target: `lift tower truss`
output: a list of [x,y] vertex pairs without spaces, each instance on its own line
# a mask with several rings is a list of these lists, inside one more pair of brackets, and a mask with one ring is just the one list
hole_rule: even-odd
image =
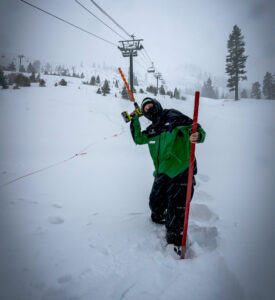
[[138,55],[138,51],[144,48],[143,47],[140,42],[144,40],[142,39],[135,39],[135,37],[136,36],[132,35],[132,40],[129,40],[119,41],[120,45],[118,48],[122,53],[122,56],[125,57],[129,57],[130,59],[130,88],[132,92],[134,91],[133,80],[133,57]]

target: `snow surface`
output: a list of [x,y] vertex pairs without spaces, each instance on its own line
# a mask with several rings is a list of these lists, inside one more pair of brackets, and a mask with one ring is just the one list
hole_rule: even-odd
[[[275,274],[274,217],[274,136],[275,126],[274,115],[275,101],[255,100],[250,99],[238,101],[201,99],[199,121],[208,134],[204,143],[196,146],[198,165],[197,184],[190,211],[188,259],[180,261],[170,246],[165,245],[163,226],[151,224],[148,199],[153,180],[153,165],[146,146],[137,146],[133,143],[128,126],[123,121],[120,114],[123,110],[132,111],[133,104],[113,95],[119,92],[112,87],[112,94],[104,97],[95,93],[97,87],[82,85],[79,79],[70,78],[67,87],[53,86],[60,78],[53,76],[45,76],[48,87],[42,88],[35,85],[17,90],[0,90],[0,137],[1,141],[0,164],[0,236],[1,240],[0,265],[0,300],[65,299],[142,299],[146,300],[163,299],[273,299]],[[162,96],[159,99],[165,108],[175,108],[192,117],[194,96],[188,96],[186,101],[173,100]],[[41,171],[6,185],[11,180],[41,169]],[[142,127],[150,124],[143,118]],[[137,93],[137,100],[141,101],[143,95]]]

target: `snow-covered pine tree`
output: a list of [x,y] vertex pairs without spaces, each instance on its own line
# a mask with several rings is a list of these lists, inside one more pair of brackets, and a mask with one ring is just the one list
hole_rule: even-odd
[[100,87],[99,87],[96,93],[99,94],[101,94],[102,93]]
[[102,87],[102,92],[104,97],[105,95],[110,93],[110,89],[108,81],[105,79],[104,83]]
[[241,33],[241,29],[236,25],[235,25],[232,32],[229,36],[229,38],[227,42],[228,54],[226,58],[226,72],[229,76],[227,86],[230,91],[235,91],[235,100],[239,100],[238,99],[239,80],[245,80],[248,78],[243,74],[246,74],[245,65],[248,56],[244,55],[245,50],[245,46],[244,37]]
[[241,93],[240,97],[244,99],[248,98],[248,94],[246,90],[247,89],[243,89]]
[[272,99],[272,87],[274,79],[273,78],[272,74],[268,72],[266,72],[266,73],[263,80],[263,86],[262,90],[263,94],[266,98],[267,99]]
[[250,98],[261,99],[261,87],[259,82],[256,82],[252,84],[251,96],[252,97]]

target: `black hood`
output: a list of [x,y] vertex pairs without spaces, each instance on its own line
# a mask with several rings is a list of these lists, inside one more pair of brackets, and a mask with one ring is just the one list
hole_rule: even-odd
[[[161,105],[157,100],[152,98],[147,97],[145,98],[144,98],[141,105],[141,109],[144,116],[148,119],[154,123],[158,122],[163,111],[163,109]],[[144,110],[145,105],[149,103],[153,103],[153,107],[151,108],[146,112]]]

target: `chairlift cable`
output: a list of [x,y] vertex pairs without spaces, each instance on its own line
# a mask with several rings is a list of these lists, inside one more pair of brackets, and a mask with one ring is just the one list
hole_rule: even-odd
[[152,60],[148,54],[145,48],[143,46],[143,49],[146,54],[151,62],[152,62]]
[[[151,64],[152,64],[152,61],[148,59],[148,57],[143,53],[145,52],[141,51],[140,52],[144,58],[145,59]],[[142,50],[143,50],[143,49],[142,48]]]
[[89,13],[92,15],[103,24],[110,29],[121,38],[124,39],[125,39],[124,37],[117,32],[107,24],[98,17],[86,7],[81,3],[78,0],[74,0],[74,1]]
[[55,18],[67,24],[84,32],[110,44],[116,47],[118,46],[112,42],[109,41],[89,31],[78,26],[55,15],[32,4],[24,0],[19,0],[22,2],[38,10]]
[[104,10],[93,0],[90,0],[98,9],[110,19],[127,35],[131,38],[133,37],[120,25]]

